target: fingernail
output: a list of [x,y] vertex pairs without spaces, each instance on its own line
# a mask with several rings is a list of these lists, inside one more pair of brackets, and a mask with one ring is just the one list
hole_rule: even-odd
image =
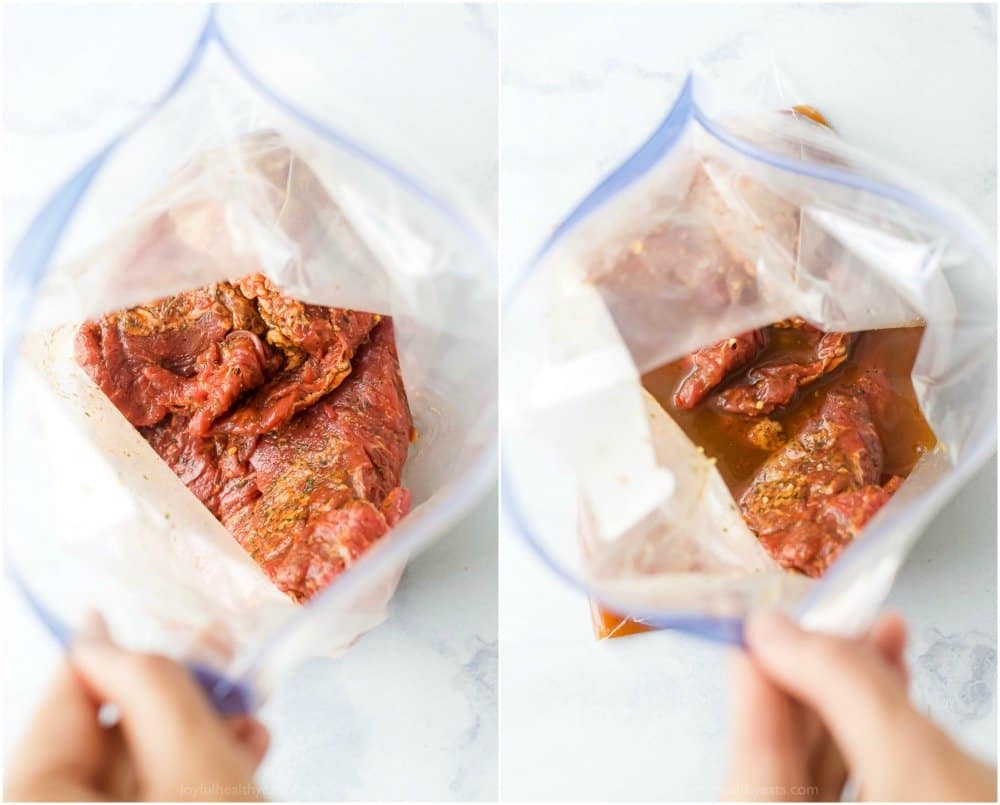
[[75,634],[76,640],[85,640],[103,642],[108,642],[110,638],[106,623],[102,615],[97,610],[90,610],[86,611]]
[[799,634],[799,630],[791,620],[784,614],[776,611],[765,611],[752,614],[747,621],[745,632],[746,640],[750,646],[773,645],[780,643],[786,643],[796,640]]

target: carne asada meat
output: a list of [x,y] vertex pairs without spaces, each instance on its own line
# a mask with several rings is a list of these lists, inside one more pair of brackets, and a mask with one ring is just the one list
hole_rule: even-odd
[[263,275],[253,275],[239,281],[238,288],[248,299],[255,300],[261,316],[267,325],[266,341],[285,355],[284,369],[256,391],[252,397],[218,425],[221,431],[241,435],[259,435],[274,429],[339,385],[351,371],[350,360],[358,346],[366,339],[380,317],[375,315],[302,303],[281,295]]
[[[617,259],[607,261],[604,256],[588,269],[588,280],[597,288],[626,345],[641,366],[656,365],[662,345],[699,335],[691,331],[692,322],[710,321],[724,313],[732,315],[752,304],[759,296],[757,265],[746,254],[728,224],[735,224],[721,190],[702,164],[695,169],[686,197],[680,200],[670,216],[646,234],[630,242]],[[797,232],[798,210],[761,191],[762,220],[753,226],[753,238],[765,232],[783,243]],[[702,225],[702,221],[717,221],[725,216],[725,224],[715,228]],[[696,398],[698,387],[706,381],[693,380],[689,394]]]
[[722,341],[694,352],[687,359],[692,369],[684,379],[674,396],[675,405],[680,408],[690,409],[702,402],[709,394],[731,374],[749,365],[757,356],[766,343],[766,337],[763,330],[758,329]]
[[249,458],[260,497],[249,516],[239,515],[232,524],[224,521],[247,551],[283,591],[294,591],[295,598],[306,598],[337,576],[409,510],[409,492],[399,487],[400,470],[406,458],[412,423],[399,371],[391,320],[377,325],[369,342],[360,348],[351,374],[337,389],[285,425],[264,435]]
[[883,372],[870,371],[855,383],[828,394],[818,415],[807,421],[796,436],[766,461],[739,501],[744,520],[768,551],[783,567],[798,570],[810,576],[819,576],[887,500],[903,479],[894,476],[882,486],[883,450],[873,419],[874,412],[888,403],[889,389]]
[[[746,383],[751,373],[764,366],[804,366],[830,356],[818,348],[824,334],[796,317],[763,328],[764,344],[746,364],[726,366],[723,379],[687,408],[680,392],[692,379],[694,361],[690,355],[647,372],[642,376],[643,386],[712,461],[737,502],[746,523],[772,557],[785,568],[814,577],[822,574],[896,491],[922,456],[934,447],[936,440],[920,409],[910,377],[924,330],[918,326],[850,333],[845,356],[808,384],[797,386],[788,400],[766,415],[754,407],[752,415],[730,413],[718,402],[721,395]],[[594,622],[599,637],[619,636],[648,628],[595,606]],[[845,342],[831,332],[829,341]]]
[[720,393],[718,403],[722,410],[747,416],[768,415],[778,407],[789,403],[800,388],[816,380],[840,366],[847,357],[854,338],[854,334],[837,332],[823,333],[816,331],[818,339],[815,348],[815,359],[802,363],[785,363],[757,366],[750,370],[743,382]]
[[[922,334],[920,326],[846,334],[821,332],[800,319],[789,319],[762,329],[764,344],[746,364],[726,368],[720,391],[702,393],[695,406],[687,406],[681,391],[692,381],[695,356],[673,361],[643,375],[643,384],[687,434],[713,461],[738,504],[745,522],[776,561],[784,567],[812,576],[820,576],[892,495],[923,454],[935,445],[934,435],[921,414],[910,377]],[[801,368],[826,361],[821,374],[785,392],[771,412],[754,407],[745,414],[728,411],[719,400],[735,389],[754,389],[752,380],[768,367],[797,367],[795,377],[802,380]],[[700,351],[708,353],[726,341]]]
[[297,602],[303,602],[352,563],[409,510],[409,493],[398,485],[413,428],[396,354],[392,321],[372,314],[305,304],[281,295],[263,276],[253,275],[235,282],[211,285],[84,323],[76,340],[77,361],[168,465],[260,565],[276,585]]
[[264,371],[276,367],[276,356],[259,341],[265,327],[253,304],[225,282],[181,294],[84,323],[76,338],[77,360],[131,423],[138,427],[154,425],[171,412],[198,412],[200,424],[227,409],[241,392],[262,380]]
[[797,317],[760,329],[750,331],[697,350],[685,358],[691,369],[675,392],[674,403],[678,408],[689,409],[696,407],[720,385],[753,363],[768,343],[770,330],[796,329],[813,342],[810,356],[802,361],[765,362],[752,367],[743,380],[719,393],[715,401],[722,411],[749,416],[767,416],[777,408],[790,402],[798,390],[834,370],[846,360],[855,336],[849,333],[824,333]]

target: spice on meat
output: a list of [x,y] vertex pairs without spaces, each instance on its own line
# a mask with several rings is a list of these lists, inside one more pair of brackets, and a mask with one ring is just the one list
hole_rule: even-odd
[[86,322],[76,334],[76,356],[79,364],[185,484],[238,541],[280,590],[302,603],[350,565],[409,511],[410,495],[399,483],[413,425],[401,376],[391,319],[374,314],[302,303],[283,294],[260,274],[199,288]]

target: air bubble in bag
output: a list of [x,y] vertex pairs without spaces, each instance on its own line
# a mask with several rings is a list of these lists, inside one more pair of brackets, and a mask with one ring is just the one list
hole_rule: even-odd
[[[994,245],[971,216],[947,197],[845,142],[825,127],[789,111],[794,104],[823,102],[793,97],[776,75],[750,76],[742,88],[699,70],[689,75],[665,119],[644,144],[585,199],[556,230],[509,293],[504,305],[502,493],[506,515],[543,560],[564,579],[611,609],[653,624],[738,643],[745,615],[755,608],[780,607],[811,628],[855,634],[869,623],[926,523],[996,448],[996,270]],[[825,330],[861,330],[927,323],[911,377],[919,403],[939,442],[821,580],[781,570],[746,528],[719,473],[641,385],[641,374],[708,344],[799,314]],[[622,275],[623,258],[654,230],[674,239],[659,256],[647,253],[632,274]]]
[[[438,537],[479,499],[494,476],[496,429],[496,280],[494,248],[474,223],[474,212],[348,137],[276,95],[231,47],[212,16],[181,74],[152,111],[103,149],[50,199],[15,249],[5,280],[6,466],[26,469],[8,474],[5,530],[8,570],[52,633],[65,645],[87,608],[103,613],[114,637],[128,647],[163,652],[192,663],[221,709],[242,709],[260,699],[275,678],[304,657],[337,654],[381,620],[408,558]],[[334,582],[301,608],[283,596],[74,362],[72,335],[85,318],[254,271],[266,273],[286,294],[309,302],[392,315],[402,373],[419,438],[411,446],[401,481],[414,495],[411,512]],[[19,461],[28,452],[45,460]]]

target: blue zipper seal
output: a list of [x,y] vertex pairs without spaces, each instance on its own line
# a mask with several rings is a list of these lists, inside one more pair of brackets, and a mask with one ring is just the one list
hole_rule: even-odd
[[[248,688],[243,684],[234,682],[201,663],[187,662],[186,667],[220,716],[240,715],[250,713],[252,709],[252,701]],[[23,577],[11,563],[9,557],[5,557],[9,575],[25,601],[39,621],[68,655],[71,651],[75,635],[40,599],[28,585]]]

